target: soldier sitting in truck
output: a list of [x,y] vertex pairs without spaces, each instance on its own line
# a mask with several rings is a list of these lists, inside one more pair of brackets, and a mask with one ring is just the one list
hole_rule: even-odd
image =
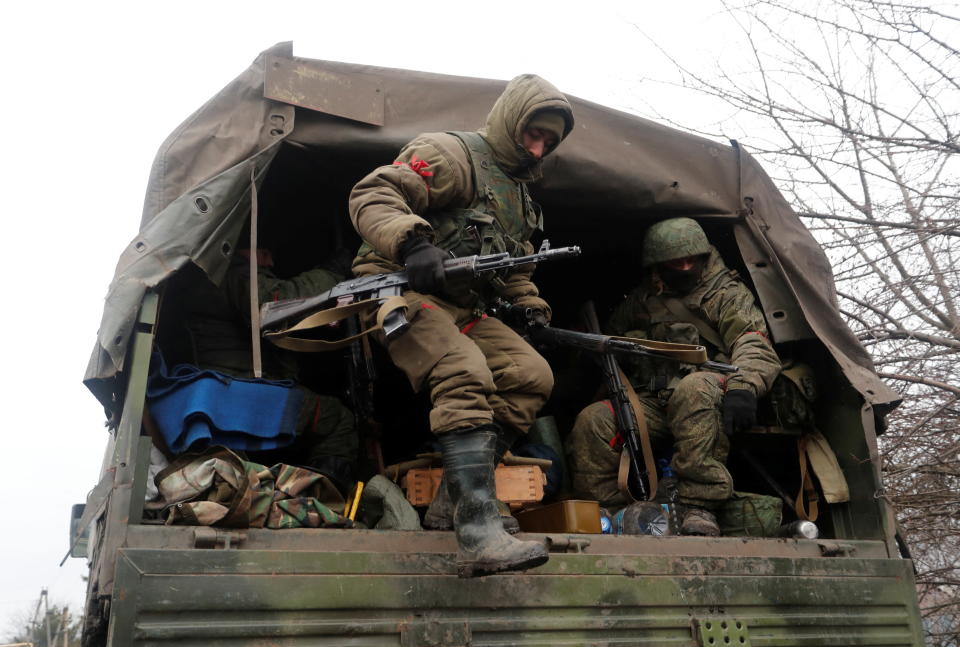
[[[679,503],[683,506],[680,534],[715,536],[721,534],[714,511],[733,495],[733,482],[726,465],[732,433],[750,429],[756,421],[757,401],[769,391],[782,366],[768,337],[764,317],[748,287],[726,265],[697,222],[689,218],[672,218],[652,225],[643,239],[641,262],[646,273],[640,285],[616,308],[608,325],[611,334],[706,346],[711,359],[739,365],[741,372],[728,376],[705,371],[692,371],[670,361],[646,361],[636,364],[630,378],[637,392],[651,438],[673,444],[672,468],[678,478]],[[581,411],[568,438],[566,450],[571,468],[575,496],[599,500],[603,506],[621,508],[631,502],[618,486],[617,476],[623,439],[617,432],[613,411],[607,401],[599,401]]]
[[[182,362],[239,378],[254,378],[250,320],[250,292],[249,249],[240,249],[232,259],[221,285],[216,286],[198,272],[186,272],[175,277],[176,313],[168,313],[166,321],[170,327],[161,326],[160,343],[166,363],[171,367]],[[302,402],[297,411],[288,413],[291,419],[293,444],[277,448],[246,452],[252,460],[269,465],[279,461],[308,467],[329,476],[342,492],[346,492],[354,482],[359,443],[352,414],[336,396],[321,394],[298,383],[298,354],[264,343],[261,348],[262,375],[265,380],[295,382],[296,400]],[[321,265],[286,279],[277,277],[273,271],[273,258],[270,249],[260,247],[256,252],[258,302],[314,295],[328,289],[343,279],[336,267]]]

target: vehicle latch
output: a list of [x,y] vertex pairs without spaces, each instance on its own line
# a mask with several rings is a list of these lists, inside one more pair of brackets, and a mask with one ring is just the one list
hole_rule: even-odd
[[851,557],[856,550],[856,547],[851,544],[835,542],[818,542],[822,555],[826,557]]
[[713,616],[693,619],[693,633],[700,647],[750,647],[751,643],[747,626],[745,622],[737,618],[724,616]]
[[468,647],[473,643],[469,624],[465,622],[442,621],[420,618],[415,618],[401,625],[400,632],[400,643],[402,647]]
[[216,548],[229,549],[237,546],[246,539],[246,533],[239,531],[229,531],[202,526],[194,529],[194,548]]
[[583,537],[565,536],[561,537],[549,535],[546,538],[548,551],[553,552],[566,552],[583,553],[585,548],[591,544],[590,539]]

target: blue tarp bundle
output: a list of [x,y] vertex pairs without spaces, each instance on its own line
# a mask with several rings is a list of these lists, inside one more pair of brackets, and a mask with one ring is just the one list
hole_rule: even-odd
[[185,364],[178,365],[168,373],[161,357],[154,355],[154,370],[148,382],[147,397],[151,415],[171,451],[177,453],[217,444],[236,450],[252,451],[274,449],[291,444],[294,439],[298,415],[304,399],[303,393],[289,380],[275,381],[239,378]]

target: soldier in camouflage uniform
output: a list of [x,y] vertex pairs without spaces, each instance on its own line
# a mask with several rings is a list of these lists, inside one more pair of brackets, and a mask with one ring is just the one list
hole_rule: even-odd
[[[187,363],[243,378],[253,378],[250,321],[249,250],[240,250],[233,259],[219,288],[199,273],[184,273],[174,293],[183,295],[176,313],[169,318],[174,330],[161,329],[161,346],[168,364]],[[294,446],[267,452],[250,452],[251,458],[263,463],[286,461],[305,465],[327,474],[342,487],[348,487],[354,477],[359,445],[352,412],[333,396],[319,394],[298,384],[305,397],[298,416]],[[278,278],[272,271],[272,258],[268,249],[259,249],[258,254],[258,282],[259,302],[309,296],[321,293],[343,280],[343,276],[331,269],[318,267],[288,279]],[[297,380],[298,366],[296,354],[268,344],[262,344],[263,378],[273,380]]]
[[[729,270],[696,221],[688,218],[674,218],[652,225],[642,244],[642,265],[648,272],[641,283],[614,312],[608,324],[609,334],[706,346],[711,359],[738,365],[741,372],[726,376],[660,360],[641,361],[630,367],[631,382],[637,391],[652,440],[674,444],[673,468],[678,477],[679,500],[685,510],[680,533],[716,536],[720,532],[713,511],[733,494],[733,481],[725,465],[730,446],[729,435],[755,424],[757,400],[768,392],[781,367],[768,336],[764,318],[751,293],[734,271]],[[576,496],[600,500],[604,506],[621,507],[629,503],[616,484],[622,446],[609,401],[600,401],[582,410],[566,443]]]
[[410,329],[386,345],[393,362],[405,372],[415,390],[428,390],[433,404],[429,423],[443,446],[446,481],[458,543],[461,574],[470,575],[525,568],[542,563],[548,558],[541,544],[513,539],[502,529],[493,492],[493,466],[517,437],[527,431],[553,388],[553,375],[545,360],[504,323],[483,314],[486,304],[499,297],[548,321],[551,311],[531,280],[532,266],[467,285],[445,286],[441,264],[445,258],[505,251],[514,256],[533,252],[529,237],[542,226],[539,208],[532,202],[525,183],[540,178],[542,157],[552,152],[573,127],[572,109],[563,95],[554,86],[531,74],[513,78],[492,109],[481,131],[421,134],[403,148],[393,164],[375,170],[356,185],[349,200],[352,222],[365,242],[353,264],[356,275],[394,271],[406,266],[412,290],[405,294]]

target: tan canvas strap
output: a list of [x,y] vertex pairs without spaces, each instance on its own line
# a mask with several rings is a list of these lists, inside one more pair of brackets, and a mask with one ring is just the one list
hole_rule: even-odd
[[849,488],[845,477],[835,454],[826,439],[820,431],[814,430],[804,434],[804,446],[810,469],[816,477],[824,500],[828,503],[838,503],[850,501]]
[[802,436],[797,439],[798,456],[801,481],[801,486],[796,498],[795,505],[796,514],[800,520],[816,521],[818,515],[818,506],[819,498],[812,480],[811,472],[808,468],[807,455],[807,436]]
[[250,314],[252,349],[252,363],[254,378],[262,378],[262,355],[260,341],[260,311],[258,281],[258,257],[257,253],[258,211],[258,200],[256,180],[256,164],[251,169],[251,205],[250,228],[249,261]]
[[641,345],[646,349],[658,355],[685,363],[694,364],[701,364],[709,360],[706,348],[701,345],[685,344],[657,341],[639,338],[623,337],[610,337],[610,339],[630,342]]
[[620,454],[620,458],[617,476],[617,487],[620,493],[631,503],[637,500],[633,495],[629,488],[630,460],[630,453],[624,449]]
[[[658,480],[648,428],[639,400],[632,386],[623,371],[618,367],[620,378],[625,388],[631,408],[637,421],[638,433],[649,486],[648,497],[651,501],[656,495]],[[621,455],[620,467],[618,471],[618,488],[631,502],[636,500],[629,491],[629,452],[623,451]]]
[[[384,318],[393,311],[407,307],[406,302],[401,296],[393,296],[386,299],[370,299],[322,310],[307,317],[289,328],[280,331],[265,333],[265,337],[278,347],[299,352],[327,352],[340,349],[372,333],[382,329]],[[300,333],[345,320],[354,315],[359,315],[361,322],[376,310],[376,325],[351,336],[336,340],[309,339],[291,336],[295,333]]]
[[729,356],[730,350],[728,346],[718,333],[713,327],[692,311],[678,299],[671,297],[660,297],[669,311],[683,322],[693,324],[696,328],[701,336],[712,344],[724,354]]

